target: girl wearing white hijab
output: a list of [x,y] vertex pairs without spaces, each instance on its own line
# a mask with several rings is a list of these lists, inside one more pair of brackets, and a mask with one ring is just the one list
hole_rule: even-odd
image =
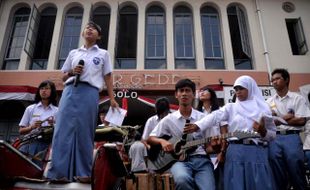
[[226,159],[224,167],[224,190],[244,190],[255,189],[274,190],[274,183],[271,169],[268,160],[268,141],[274,139],[276,134],[276,129],[272,119],[271,112],[262,95],[261,91],[258,87],[254,79],[248,76],[241,76],[235,81],[234,86],[237,98],[236,103],[230,103],[218,110],[213,112],[194,124],[188,124],[184,129],[184,133],[188,133],[199,130],[203,131],[210,127],[214,126],[222,121],[228,121],[228,132],[241,131],[257,131],[262,138],[256,139],[251,138],[242,140],[230,139],[226,154]]

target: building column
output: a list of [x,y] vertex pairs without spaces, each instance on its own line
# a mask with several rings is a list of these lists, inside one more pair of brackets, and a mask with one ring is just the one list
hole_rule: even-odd
[[107,49],[110,55],[111,59],[112,68],[116,68],[114,67],[115,61],[116,43],[117,33],[118,33],[117,28],[118,11],[118,2],[116,1],[114,1],[110,3],[111,9],[110,17],[109,32],[109,37]]
[[[0,69],[2,69],[6,55],[6,51],[11,29],[12,28],[13,16],[12,16],[13,14],[11,10],[11,7],[7,6],[4,1],[1,1],[0,14],[0,22],[2,25],[0,28]],[[6,2],[8,2],[7,0]]]
[[57,13],[55,21],[54,29],[52,39],[51,44],[48,61],[47,70],[57,70],[58,68],[58,62],[59,50],[61,43],[62,32],[63,24],[63,19],[65,15],[64,10],[64,6],[63,4],[59,4],[59,5],[57,8]]
[[173,70],[175,69],[174,48],[174,32],[173,27],[174,29],[173,14],[173,6],[170,1],[167,2],[166,13],[166,35],[167,43],[166,41],[167,49],[167,70]]
[[221,26],[223,27],[221,28],[222,34],[222,41],[224,56],[225,66],[226,70],[235,70],[233,53],[232,49],[232,45],[231,41],[229,24],[228,20],[227,9],[227,4],[221,4],[220,8],[220,12],[219,12],[222,23]]
[[196,65],[198,70],[205,70],[204,57],[204,52],[202,32],[201,27],[200,8],[199,4],[194,4],[193,7],[193,20],[194,26],[193,24],[194,34],[195,49]]
[[145,55],[144,57],[145,53],[145,3],[144,1],[140,1],[140,2],[138,5],[138,23],[137,42],[137,49],[136,47],[137,55],[136,60],[137,66],[137,70],[143,70],[145,65]]

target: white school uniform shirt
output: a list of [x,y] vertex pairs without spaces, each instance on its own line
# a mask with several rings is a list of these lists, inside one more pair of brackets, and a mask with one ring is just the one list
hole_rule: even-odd
[[[35,121],[41,120],[41,121],[46,119],[52,116],[54,117],[54,122],[55,120],[56,114],[58,110],[58,107],[54,106],[55,105],[49,104],[45,109],[41,102],[40,102],[36,104],[33,104],[27,107],[19,124],[20,127],[29,127],[27,126],[32,125],[36,122]],[[42,123],[43,128],[45,126],[49,126],[48,120]]]
[[146,171],[147,169],[147,167],[145,161],[145,157],[147,157],[147,150],[144,144],[140,141],[136,141],[130,146],[129,153],[129,157],[131,160],[131,170],[132,172],[143,171],[143,170]]
[[[304,97],[296,93],[288,91],[288,92],[285,96],[281,98],[278,94],[276,94],[268,99],[267,102],[272,110],[274,110],[277,115],[277,116],[281,117],[287,114],[290,110],[294,110],[295,117],[310,117],[310,110]],[[302,127],[298,126],[297,127],[293,126],[285,125],[278,125],[280,126],[276,126],[278,130],[302,130]]]
[[[202,119],[194,123],[199,127],[200,131],[204,131],[213,126],[217,125],[222,121],[227,121],[228,125],[228,130],[229,132],[233,132],[237,130],[240,131],[253,131],[253,123],[254,123],[253,119],[249,118],[243,116],[238,113],[236,103],[228,103],[223,107],[218,110],[214,111],[213,112]],[[272,119],[265,119],[265,126],[267,130],[267,134],[266,135],[263,139],[269,141],[275,138],[275,126]]]
[[[205,137],[213,136],[217,136],[221,134],[220,131],[220,127],[225,126],[223,125],[227,125],[227,122],[225,121],[221,121],[219,124],[214,126],[207,129],[206,130],[205,135],[207,136]],[[203,113],[206,115],[208,115],[212,112],[209,113],[207,110],[203,109]]]
[[[199,130],[205,131],[206,129],[218,124],[222,121],[228,121],[228,128],[229,132],[242,131],[254,132],[253,126],[254,122],[260,122],[261,119],[265,119],[264,120],[265,127],[267,131],[266,136],[261,139],[265,140],[270,141],[275,138],[276,134],[276,129],[271,115],[271,111],[268,105],[265,101],[261,93],[261,91],[258,87],[256,82],[251,76],[244,75],[237,78],[234,84],[234,87],[239,86],[246,88],[248,92],[247,99],[242,101],[237,98],[236,103],[231,103],[226,105],[218,110],[211,113],[201,120],[195,123],[201,129]],[[260,140],[254,139],[252,141],[256,142]]]
[[310,150],[310,120],[308,120],[305,126],[305,139],[303,145],[303,149],[306,150]]
[[[174,137],[180,138],[181,140],[183,133],[183,129],[185,125],[186,121],[187,118],[184,118],[181,114],[179,110],[175,111],[175,112],[171,113],[162,119],[150,134],[150,136],[163,137],[161,136],[168,135]],[[190,119],[190,123],[193,123],[199,120],[204,117],[204,114],[194,109],[192,109],[191,116],[187,119]],[[202,146],[200,146],[190,155],[195,155],[199,154],[202,155],[206,155],[206,153]],[[200,139],[206,137],[200,132],[196,132],[192,134],[195,139]]]
[[[102,91],[104,84],[104,80],[103,76],[108,74],[112,72],[111,60],[108,51],[101,49],[96,45],[95,45],[87,49],[83,46],[77,49],[72,50],[69,54],[61,70],[61,71],[66,72],[68,72],[73,69],[77,66],[80,60],[84,60],[84,67],[83,71],[80,76],[80,81],[88,82],[91,85],[99,89],[99,91]],[[73,76],[68,78],[65,82],[66,84],[75,80],[75,76]]]
[[155,116],[152,116],[148,119],[146,123],[143,131],[142,140],[146,140],[149,136],[152,131],[157,125],[159,123],[160,119],[157,115],[153,115]]

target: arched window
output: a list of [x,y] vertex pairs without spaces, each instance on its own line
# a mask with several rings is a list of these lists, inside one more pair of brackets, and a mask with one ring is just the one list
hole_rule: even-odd
[[94,9],[92,17],[92,20],[101,27],[102,31],[101,38],[97,44],[100,48],[107,49],[108,45],[109,34],[110,16],[110,10],[108,7],[104,6],[101,6]]
[[30,8],[26,8],[24,7],[17,10],[14,15],[12,26],[10,34],[9,41],[6,51],[4,62],[2,69],[7,70],[17,70],[19,65],[21,53],[22,49],[23,49],[24,41],[27,29],[30,12]]
[[59,57],[59,64],[58,69],[61,69],[70,51],[78,47],[79,40],[81,33],[81,28],[83,12],[83,9],[79,7],[74,7],[70,9],[69,9],[67,13],[64,21],[64,25],[60,50]]
[[136,67],[136,61],[137,39],[137,10],[135,7],[131,6],[126,6],[122,8],[121,8],[119,12],[118,32],[117,43],[116,61],[115,66],[116,69],[135,69]]
[[223,57],[222,43],[221,36],[220,24],[219,15],[216,9],[210,6],[206,6],[201,9],[201,18],[202,32],[203,42],[204,52],[205,68],[208,69],[225,69]]
[[194,69],[196,68],[195,59],[194,44],[193,35],[194,37],[193,30],[193,22],[191,10],[188,7],[184,6],[179,6],[174,9],[174,39],[175,61],[175,68],[178,69]]
[[251,48],[249,38],[248,28],[245,14],[241,7],[238,5],[232,5],[227,8],[228,19],[229,23],[231,39],[233,52],[234,59],[235,69],[242,69],[249,70],[253,69],[252,64]]
[[53,33],[55,22],[56,17],[57,9],[53,7],[46,7],[41,13],[38,31],[38,34],[36,40],[35,48],[34,50],[32,63],[30,67],[30,69],[35,70],[42,70],[47,69],[48,58],[49,56],[51,44]]
[[146,41],[145,39],[146,44],[145,69],[165,69],[167,68],[166,57],[166,31],[165,14],[164,9],[158,6],[152,6],[147,9],[146,14]]

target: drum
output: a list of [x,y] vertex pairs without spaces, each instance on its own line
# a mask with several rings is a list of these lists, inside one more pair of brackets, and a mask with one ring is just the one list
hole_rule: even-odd
[[128,175],[127,174],[127,171],[120,156],[115,144],[106,143],[97,150],[93,164],[92,172],[91,181],[92,190],[100,190],[121,189],[125,189],[125,185],[124,176]]
[[[37,165],[34,163],[10,144],[5,142],[5,141],[0,140],[0,153],[1,157],[0,168],[0,177],[13,178],[18,176],[22,176],[30,178],[41,178],[43,172],[41,168]],[[3,174],[6,176],[1,176]]]
[[108,142],[122,142],[125,135],[127,135],[126,132],[121,129],[117,127],[106,127],[102,128],[96,129],[95,136],[95,142],[105,141]]
[[[23,145],[26,146],[31,144],[32,143],[39,143],[39,142],[44,144],[49,145],[46,149],[40,151],[35,155],[31,155],[27,153],[29,152],[24,152],[25,156],[32,161],[31,162],[33,163],[40,167],[44,171],[48,163],[50,152],[51,143],[53,134],[54,128],[53,126],[45,126],[37,129],[32,132],[25,135],[21,136],[15,140],[12,144],[12,148],[13,146],[17,151],[18,149],[18,153],[22,154],[21,149],[20,149]],[[30,158],[34,157],[33,158],[33,159]]]
[[17,149],[19,149],[21,145],[21,139],[20,138],[16,138],[12,144],[13,147]]

